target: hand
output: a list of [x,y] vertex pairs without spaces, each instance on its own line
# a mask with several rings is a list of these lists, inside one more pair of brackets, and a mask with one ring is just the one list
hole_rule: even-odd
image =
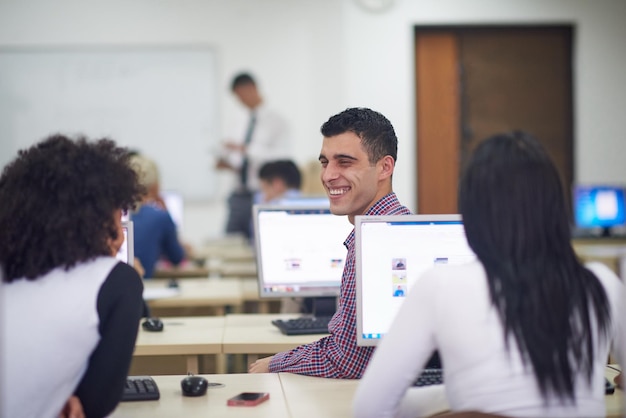
[[618,388],[623,389],[622,384],[622,373],[619,373],[618,375],[613,378],[614,382]]
[[225,160],[223,159],[219,159],[216,164],[216,168],[219,169],[233,170],[234,172],[235,168],[232,165]]
[[245,145],[236,143],[234,142],[225,142],[223,145],[226,150],[242,153],[244,153],[246,149]]
[[269,373],[269,366],[271,359],[272,361],[273,356],[269,356],[271,357],[267,357],[260,359],[259,359],[250,365],[248,371],[250,373]]
[[64,407],[59,416],[59,418],[86,418],[83,410],[82,405],[78,397],[72,395],[67,401]]

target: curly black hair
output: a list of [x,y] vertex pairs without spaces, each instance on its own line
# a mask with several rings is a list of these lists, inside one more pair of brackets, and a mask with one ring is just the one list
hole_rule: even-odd
[[118,237],[113,213],[118,209],[127,210],[133,208],[145,192],[129,162],[129,153],[126,148],[118,147],[114,141],[106,138],[91,142],[85,136],[73,140],[57,133],[25,150],[20,150],[16,159],[5,167],[0,178],[0,261],[4,274],[3,281],[8,282],[22,278],[33,280],[60,266],[68,269],[78,263],[103,255],[110,255],[109,241]]

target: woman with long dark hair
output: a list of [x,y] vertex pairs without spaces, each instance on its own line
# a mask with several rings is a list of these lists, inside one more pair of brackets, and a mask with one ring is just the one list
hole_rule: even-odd
[[459,203],[468,242],[478,261],[462,265],[440,266],[426,273],[413,285],[390,330],[375,353],[356,394],[354,416],[379,418],[414,413],[409,388],[434,350],[438,350],[443,364],[446,395],[452,411],[478,411],[514,417],[605,417],[604,371],[613,337],[617,333],[623,285],[612,271],[600,263],[581,264],[571,245],[569,224],[562,187],[555,167],[542,147],[534,138],[520,131],[488,138],[476,148],[462,176],[459,189]]

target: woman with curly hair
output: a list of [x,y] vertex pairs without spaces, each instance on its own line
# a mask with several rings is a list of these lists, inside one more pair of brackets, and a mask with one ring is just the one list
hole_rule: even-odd
[[57,417],[65,407],[75,405],[77,397],[87,417],[106,416],[114,410],[120,400],[131,359],[142,309],[142,281],[134,268],[117,260],[115,256],[124,239],[121,224],[122,211],[132,208],[144,193],[130,164],[128,152],[107,139],[90,142],[85,137],[75,140],[59,135],[54,135],[19,153],[16,159],[5,167],[0,178],[0,264],[2,271],[2,346],[0,367],[3,379],[0,415],[10,417]]

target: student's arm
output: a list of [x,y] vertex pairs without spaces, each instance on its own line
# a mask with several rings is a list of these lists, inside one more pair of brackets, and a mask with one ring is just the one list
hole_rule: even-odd
[[130,364],[138,330],[138,326],[142,311],[142,300],[143,284],[136,271],[131,266],[120,262],[112,270],[100,290],[97,302],[97,310],[100,320],[99,331],[101,338],[90,358],[87,370],[75,392],[81,402],[86,416],[91,417],[102,417],[111,413],[119,403]]
[[357,389],[353,402],[354,417],[396,417],[407,390],[413,383],[436,348],[435,343],[436,291],[436,280],[427,273],[415,283],[397,314],[392,325],[377,349]]
[[330,378],[359,379],[363,373],[373,351],[373,347],[357,347],[355,343],[345,344],[338,342],[341,338],[333,336],[323,338],[316,342],[302,346],[290,351],[277,354],[272,357],[269,366],[269,372],[286,372]]
[[355,379],[361,377],[373,352],[373,347],[357,347],[356,342],[356,295],[354,265],[354,256],[349,256],[346,262],[346,267],[342,281],[341,300],[337,311],[329,325],[330,336],[325,337],[314,343],[301,346],[288,352],[279,353],[273,356],[269,364],[269,372],[289,372],[323,377]]

